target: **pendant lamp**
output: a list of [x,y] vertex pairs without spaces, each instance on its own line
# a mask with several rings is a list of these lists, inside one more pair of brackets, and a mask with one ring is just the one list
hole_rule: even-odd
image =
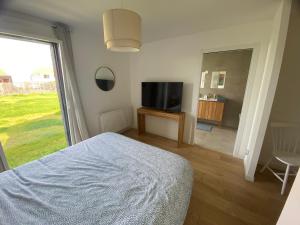
[[139,52],[141,45],[141,17],[137,13],[130,10],[124,9],[111,9],[104,12],[103,15],[104,41],[108,50],[119,52]]

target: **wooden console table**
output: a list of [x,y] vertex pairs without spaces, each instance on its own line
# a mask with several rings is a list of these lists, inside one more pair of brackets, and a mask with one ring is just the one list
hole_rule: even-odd
[[174,120],[178,122],[178,148],[183,142],[184,128],[185,118],[185,114],[184,112],[176,113],[171,113],[163,111],[151,109],[143,107],[137,109],[138,130],[138,132],[139,136],[140,135],[145,133],[145,127],[146,129],[145,122],[145,117],[146,115],[164,118]]

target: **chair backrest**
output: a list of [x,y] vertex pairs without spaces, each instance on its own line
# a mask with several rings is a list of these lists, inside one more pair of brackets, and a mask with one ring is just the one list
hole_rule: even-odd
[[300,153],[299,149],[300,147],[300,142],[299,144],[300,138],[300,124],[295,123],[281,122],[271,122],[270,126],[271,128],[273,147],[273,152],[278,152],[294,154]]

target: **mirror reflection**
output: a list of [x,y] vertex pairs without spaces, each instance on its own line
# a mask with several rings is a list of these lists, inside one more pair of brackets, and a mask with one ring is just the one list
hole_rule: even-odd
[[104,91],[110,91],[114,87],[115,81],[115,76],[113,72],[109,67],[105,66],[102,66],[97,69],[95,76],[96,83],[99,88]]
[[212,72],[211,88],[213,88],[224,89],[225,87],[225,83],[226,71],[216,71]]

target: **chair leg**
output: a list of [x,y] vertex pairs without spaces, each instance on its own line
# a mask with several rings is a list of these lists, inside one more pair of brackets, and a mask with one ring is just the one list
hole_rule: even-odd
[[289,174],[290,166],[289,164],[288,164],[286,169],[284,178],[282,187],[281,191],[281,195],[283,195],[285,191],[286,186]]
[[262,168],[259,172],[262,173],[268,166],[272,160],[272,156]]

